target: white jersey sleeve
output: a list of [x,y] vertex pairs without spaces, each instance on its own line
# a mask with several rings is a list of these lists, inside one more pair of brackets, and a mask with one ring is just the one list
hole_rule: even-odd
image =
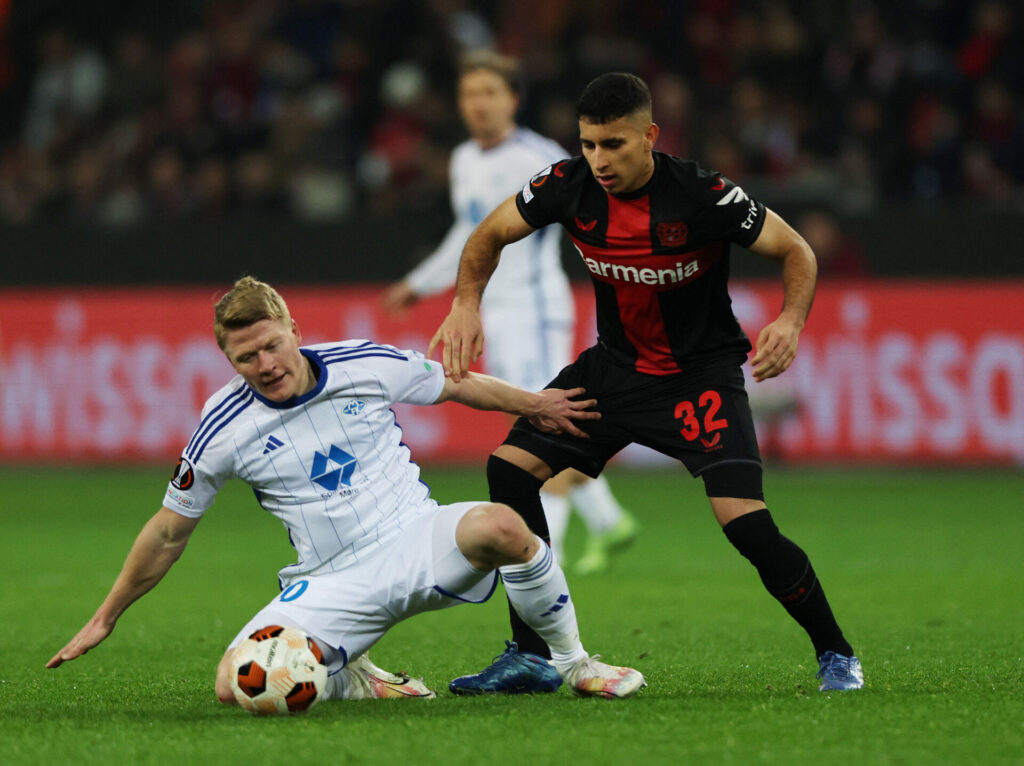
[[[427,359],[421,352],[410,350],[401,350],[389,345],[375,344],[367,340],[348,341],[344,346],[334,346],[320,351],[320,357],[328,364],[343,360],[349,363],[338,367],[348,378],[348,383],[354,388],[369,385],[379,385],[382,389],[382,395],[387,401],[423,405],[434,404],[440,396],[444,386],[443,365]],[[351,363],[359,361],[358,367]],[[370,377],[375,383],[368,383]]]
[[191,518],[199,518],[213,503],[216,496],[227,480],[236,475],[231,453],[223,447],[223,432],[240,416],[254,404],[256,396],[239,375],[209,399],[202,410],[200,423],[180,457],[164,497],[163,506]]

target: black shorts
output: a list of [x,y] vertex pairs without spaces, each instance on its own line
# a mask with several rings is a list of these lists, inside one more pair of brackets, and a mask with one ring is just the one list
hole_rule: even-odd
[[522,417],[515,423],[504,443],[526,450],[545,462],[556,474],[569,466],[595,478],[611,458],[630,443],[637,443],[681,461],[693,476],[700,476],[714,467],[736,466],[745,489],[723,496],[760,497],[760,455],[740,363],[737,359],[712,361],[674,375],[658,376],[640,373],[615,361],[598,345],[586,350],[547,386],[568,389],[581,386],[587,390],[582,398],[596,398],[601,419],[576,422],[591,438],[542,433]]

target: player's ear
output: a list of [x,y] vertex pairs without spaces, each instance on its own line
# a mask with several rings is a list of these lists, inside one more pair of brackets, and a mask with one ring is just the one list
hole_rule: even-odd
[[644,134],[644,143],[646,151],[651,151],[653,148],[660,132],[660,128],[657,124],[652,122],[648,126]]
[[301,342],[302,337],[301,332],[295,320],[291,318],[291,329],[297,340],[297,341]]

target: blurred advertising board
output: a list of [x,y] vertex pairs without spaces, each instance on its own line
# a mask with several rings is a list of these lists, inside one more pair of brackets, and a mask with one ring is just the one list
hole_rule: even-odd
[[[874,282],[821,284],[793,366],[780,379],[749,386],[765,450],[794,463],[890,463],[1008,465],[1024,462],[1024,280],[1001,282]],[[0,289],[0,461],[172,461],[191,437],[204,399],[234,374],[212,337],[212,304],[219,292],[211,287],[163,289]],[[379,311],[380,285],[348,288],[282,288],[307,343],[360,337],[423,351],[450,305],[448,296],[424,301],[400,318]],[[418,461],[480,462],[503,439],[508,423],[500,414],[475,412],[451,403],[433,407],[396,406],[399,424]],[[734,309],[753,340],[782,304],[780,284],[751,282],[733,284]],[[594,335],[590,286],[576,287],[578,347],[589,345]]]

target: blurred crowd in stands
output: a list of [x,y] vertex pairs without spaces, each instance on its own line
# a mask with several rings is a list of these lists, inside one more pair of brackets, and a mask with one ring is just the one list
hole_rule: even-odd
[[1003,208],[1024,210],[1024,7],[1010,0],[855,0],[839,3],[773,0],[161,0],[14,3],[0,2],[0,224],[60,221],[126,225],[142,221],[277,218],[322,221],[429,207],[447,198],[447,154],[464,136],[454,106],[454,66],[462,50],[489,47],[519,57],[525,74],[521,121],[578,152],[574,99],[591,77],[608,70],[636,71],[652,86],[660,150],[698,159],[766,199],[855,214],[895,201],[927,205],[966,198]]

